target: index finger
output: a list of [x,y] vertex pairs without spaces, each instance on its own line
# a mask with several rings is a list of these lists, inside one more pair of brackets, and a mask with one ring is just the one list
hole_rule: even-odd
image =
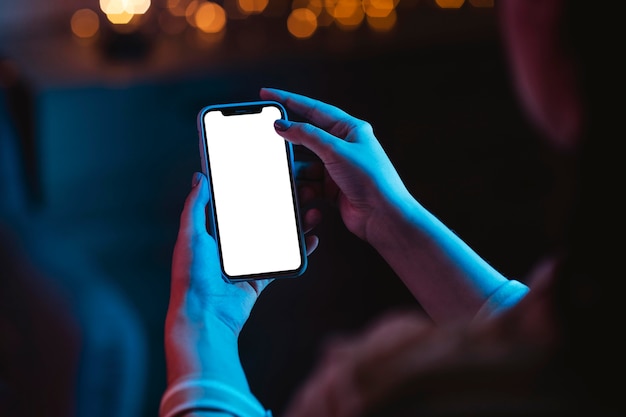
[[358,122],[358,119],[337,107],[309,97],[294,93],[272,88],[262,88],[260,91],[261,98],[268,100],[274,100],[283,103],[288,109],[293,111],[322,129],[334,135],[344,138],[350,128]]

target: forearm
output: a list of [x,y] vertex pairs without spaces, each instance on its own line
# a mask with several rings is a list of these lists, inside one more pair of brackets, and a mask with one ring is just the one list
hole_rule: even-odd
[[237,415],[240,409],[258,411],[258,415],[264,415],[264,410],[251,392],[239,357],[237,335],[234,331],[219,320],[207,315],[195,317],[187,311],[183,314],[168,313],[166,336],[166,356],[168,379],[168,387],[162,399],[162,409],[160,415],[164,417],[169,415],[168,410],[187,410],[175,415],[195,416],[212,416]]
[[189,313],[189,307],[184,312],[176,313],[168,313],[165,345],[167,362],[168,384],[183,378],[202,378],[220,381],[234,387],[245,391],[249,390],[247,380],[239,359],[237,334],[233,330],[217,319],[205,314],[194,315]]
[[239,356],[238,337],[260,292],[268,282],[260,281],[253,284],[228,284],[221,277],[215,242],[206,230],[206,209],[209,199],[206,177],[197,173],[193,176],[192,189],[185,202],[173,255],[170,300],[165,321],[165,356],[167,368],[167,387],[161,399],[158,417],[173,417],[203,413],[207,415],[226,415],[252,417],[269,415],[251,392]]
[[403,199],[389,204],[383,214],[384,220],[377,221],[378,226],[371,228],[367,239],[398,275],[425,310],[435,322],[441,323],[453,320],[470,321],[501,286],[507,283],[508,279],[499,273],[438,219],[407,194]]

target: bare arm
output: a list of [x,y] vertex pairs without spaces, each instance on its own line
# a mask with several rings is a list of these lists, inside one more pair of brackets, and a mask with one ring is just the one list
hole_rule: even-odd
[[249,315],[258,296],[270,281],[264,280],[234,284],[226,283],[221,277],[215,242],[206,229],[205,207],[208,202],[208,187],[206,177],[196,173],[194,186],[187,199],[182,213],[179,232],[173,255],[170,301],[165,321],[165,350],[167,369],[167,387],[162,398],[159,416],[164,417],[183,415],[223,416],[227,415],[264,416],[268,414],[251,392],[239,357],[238,336]]
[[[372,245],[389,264],[435,322],[442,323],[452,320],[471,321],[480,310],[501,308],[502,302],[511,303],[523,296],[528,289],[520,283],[509,280],[493,268],[462,240],[411,196],[376,137],[370,124],[354,117],[334,106],[300,95],[273,89],[261,89],[261,98],[280,101],[291,111],[307,119],[310,123],[276,122],[277,131],[288,141],[308,148],[318,156],[324,165],[324,192],[338,207],[345,225],[352,232]],[[507,297],[490,298],[506,287]]]

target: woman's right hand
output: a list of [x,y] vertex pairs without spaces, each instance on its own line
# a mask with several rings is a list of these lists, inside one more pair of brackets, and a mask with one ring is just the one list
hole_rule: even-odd
[[[467,324],[480,312],[492,313],[509,307],[523,297],[529,289],[519,282],[511,282],[496,270],[470,247],[455,233],[411,196],[376,137],[370,124],[352,116],[337,107],[300,95],[276,89],[261,89],[261,99],[279,101],[292,113],[302,117],[305,123],[276,120],[275,127],[281,136],[291,143],[304,146],[317,155],[323,164],[324,194],[337,204],[345,225],[350,231],[370,244],[389,264],[433,320],[438,323],[462,320]],[[304,218],[305,230],[310,231],[311,225],[310,218],[311,211],[306,211]]]
[[336,107],[308,97],[278,89],[262,88],[259,96],[265,100],[274,100],[280,102],[290,111],[306,119],[309,123],[286,121],[277,121],[275,126],[278,133],[291,143],[304,146],[317,155],[323,164],[322,169],[309,168],[308,179],[314,176],[322,180],[322,195],[336,204],[340,212],[345,225],[354,234],[370,243],[378,228],[383,227],[390,211],[402,206],[404,201],[413,200],[375,135],[370,124],[351,115]]

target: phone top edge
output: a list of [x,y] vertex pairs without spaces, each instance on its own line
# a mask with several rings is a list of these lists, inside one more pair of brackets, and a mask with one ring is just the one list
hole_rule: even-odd
[[[287,119],[287,114],[286,110],[282,104],[276,101],[266,100],[260,101],[249,101],[225,103],[213,104],[202,107],[198,114],[198,124],[201,125],[202,119],[207,112],[214,111],[222,111],[224,110],[232,112],[232,114],[237,114],[256,113],[258,108],[259,112],[264,107],[269,106],[273,106],[278,108],[283,119]],[[241,113],[236,112],[237,109],[242,109]],[[253,109],[255,111],[247,111]]]

